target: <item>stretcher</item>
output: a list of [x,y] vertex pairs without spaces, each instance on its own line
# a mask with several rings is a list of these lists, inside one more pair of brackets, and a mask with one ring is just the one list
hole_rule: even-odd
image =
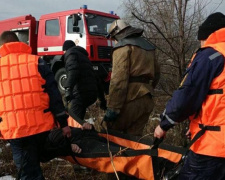
[[[83,150],[79,155],[71,152],[70,143],[72,142],[62,136],[61,130],[58,129],[52,132],[48,140],[48,146],[46,146],[47,154],[45,150],[45,155],[48,156],[45,160],[47,161],[59,156],[64,159],[72,163],[87,167],[102,172],[108,173],[121,172],[129,176],[135,177],[139,179],[150,180],[158,180],[163,178],[169,172],[178,165],[181,160],[184,149],[179,147],[175,147],[161,143],[156,143],[148,137],[143,138],[120,133],[115,131],[102,132],[98,132],[94,130],[82,130],[79,128],[72,128],[72,137],[76,137],[71,141],[76,144]],[[61,148],[58,147],[60,144]]]
[[[141,137],[124,134],[113,130],[98,132],[95,130],[83,130],[80,128],[83,122],[76,115],[69,111],[71,117],[68,119],[68,123],[71,127],[72,138],[70,139],[64,138],[60,129],[53,130],[50,134],[47,141],[42,154],[42,162],[48,161],[56,157],[60,157],[72,163],[87,167],[88,168],[94,169],[100,172],[111,173],[120,172],[132,177],[145,180],[158,180],[162,179],[167,180],[175,180],[182,161],[183,154],[186,152],[186,148],[171,146],[163,143],[157,139],[153,139],[149,136]],[[73,153],[70,147],[71,143],[77,144],[83,151],[79,154]]]

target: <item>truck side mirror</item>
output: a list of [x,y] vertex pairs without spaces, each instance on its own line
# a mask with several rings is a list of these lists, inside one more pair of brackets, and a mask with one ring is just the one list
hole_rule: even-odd
[[72,20],[73,26],[78,26],[78,23],[80,19],[81,21],[81,17],[77,14],[73,14],[72,16]]

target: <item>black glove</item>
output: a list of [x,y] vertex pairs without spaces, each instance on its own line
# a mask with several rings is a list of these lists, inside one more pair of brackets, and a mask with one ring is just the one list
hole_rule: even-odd
[[106,100],[104,100],[100,102],[100,107],[102,110],[106,110],[107,108],[106,104],[107,104]]
[[119,113],[114,111],[110,109],[107,109],[106,113],[103,119],[104,121],[108,122],[112,122],[116,120],[118,118],[119,114]]
[[66,88],[65,91],[64,98],[67,104],[70,104],[68,103],[72,100],[73,96],[72,90],[70,88]]

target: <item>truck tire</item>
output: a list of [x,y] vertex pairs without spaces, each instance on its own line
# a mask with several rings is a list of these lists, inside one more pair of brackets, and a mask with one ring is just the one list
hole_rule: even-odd
[[57,71],[55,74],[55,80],[57,81],[58,87],[59,90],[61,94],[64,94],[65,90],[65,84],[67,77],[65,68],[62,68],[58,70]]

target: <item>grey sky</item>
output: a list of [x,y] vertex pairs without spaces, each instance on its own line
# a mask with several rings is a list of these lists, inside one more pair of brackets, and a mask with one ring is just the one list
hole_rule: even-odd
[[209,1],[210,3],[208,9],[209,13],[211,13],[211,11],[216,12],[220,12],[224,14],[225,14],[225,0],[211,0]]
[[122,2],[121,0],[0,0],[1,4],[0,9],[0,20],[1,20],[14,17],[19,16],[30,14],[37,18],[37,19],[43,14],[51,13],[61,11],[76,9],[80,8],[83,5],[87,5],[89,9],[101,11],[106,12],[113,11],[118,14],[116,15],[121,15],[121,10],[120,12],[119,8]]
[[[113,11],[118,14],[116,15],[123,16],[121,5],[123,0],[0,0],[1,4],[0,9],[0,20],[1,20],[18,16],[29,14],[33,15],[37,20],[43,14],[67,10],[75,9],[80,8],[83,4],[88,5],[88,8],[91,9],[106,12]],[[213,11],[220,1],[222,3],[218,9],[216,10],[225,14],[225,0],[211,0],[209,14],[212,8]]]

